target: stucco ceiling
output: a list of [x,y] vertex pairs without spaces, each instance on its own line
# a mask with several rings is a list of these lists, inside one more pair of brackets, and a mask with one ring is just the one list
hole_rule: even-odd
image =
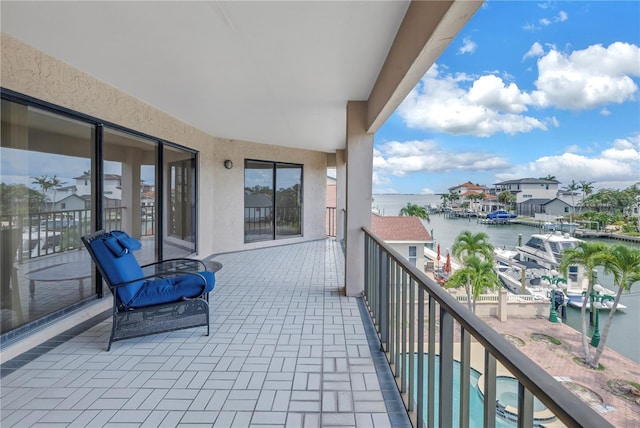
[[61,2],[1,1],[1,25],[2,31],[207,133],[220,137],[333,152],[345,147],[346,101],[367,99],[408,6],[406,1],[378,1],[216,2],[208,1],[176,2]]

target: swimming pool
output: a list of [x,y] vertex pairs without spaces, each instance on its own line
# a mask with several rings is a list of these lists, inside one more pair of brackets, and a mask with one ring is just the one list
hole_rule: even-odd
[[[518,382],[514,377],[496,376],[496,397],[500,405],[499,409],[507,408],[507,412],[497,412],[496,421],[496,428],[513,428],[517,424],[507,419],[517,419],[518,393]],[[483,428],[484,410],[484,403],[482,389],[482,385],[477,385],[482,374],[472,368],[470,375],[469,413],[470,415],[469,428]],[[453,380],[453,390],[454,394],[452,406],[453,412],[453,426],[459,426],[460,422],[459,408],[460,404],[460,398],[458,392],[460,388],[460,365],[459,361],[454,361]],[[438,389],[439,381],[439,357],[436,355],[435,372],[435,412],[434,417],[437,426],[439,418],[439,393]],[[423,380],[424,394],[423,404],[426,413],[427,405],[427,384],[428,356],[424,354],[424,366],[425,376]],[[534,412],[548,412],[543,403],[534,398]],[[534,426],[538,426],[543,421],[534,419]],[[414,380],[417,386],[417,355],[416,358],[416,374]],[[415,403],[417,399],[417,390],[413,398]],[[548,422],[551,420],[546,418],[543,422]],[[550,418],[555,421],[555,417]]]

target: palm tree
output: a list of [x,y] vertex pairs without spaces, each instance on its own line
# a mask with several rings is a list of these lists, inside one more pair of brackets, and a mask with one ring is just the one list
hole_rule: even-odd
[[[471,304],[471,298],[472,292],[476,292],[472,285],[479,281],[483,283],[483,280],[474,278],[474,275],[481,275],[481,270],[479,266],[468,266],[467,259],[475,258],[487,263],[493,268],[493,247],[489,241],[489,236],[483,232],[473,233],[469,231],[464,231],[457,236],[452,248],[452,255],[462,261],[464,266],[462,270],[466,278],[465,288],[467,293],[469,309],[474,311],[475,307],[475,299],[478,295],[474,293],[474,305],[472,309]],[[456,278],[452,284],[456,284],[460,279]],[[457,275],[456,271],[453,276]]]
[[549,174],[548,175],[544,177],[540,177],[540,179],[547,180],[556,180],[556,176]]
[[402,208],[399,213],[400,216],[415,216],[425,220],[429,221],[429,216],[424,207],[419,205],[408,202],[406,206]]
[[456,238],[452,248],[452,253],[455,257],[464,262],[464,259],[471,256],[481,256],[485,261],[493,262],[493,246],[489,241],[489,235],[483,232],[473,233],[469,231],[462,231]]
[[584,181],[580,181],[580,189],[583,193],[584,197],[588,197],[589,195],[593,193],[593,186],[594,182]]
[[499,287],[500,281],[494,269],[492,261],[483,260],[475,255],[465,257],[464,266],[458,270],[450,277],[445,285],[447,288],[464,286],[466,290],[468,298],[468,306],[475,314],[476,308],[476,303],[480,294],[482,294],[486,288],[493,290]]
[[454,202],[460,199],[460,195],[459,194],[452,191],[451,191],[449,195],[448,196],[449,201],[453,203]]
[[52,189],[53,187],[54,194],[52,206],[52,212],[53,210],[53,204],[55,204],[56,200],[56,191],[64,184],[66,184],[66,182],[62,182],[55,174],[50,180],[51,184]]
[[[594,269],[602,264],[601,257],[609,248],[605,243],[581,242],[574,248],[568,249],[562,252],[562,260],[559,267],[561,274],[566,277],[569,265],[578,265],[583,267],[588,274],[588,287],[586,291],[586,297],[592,293],[593,285],[593,280],[592,273]],[[589,344],[587,338],[586,304],[588,300],[585,296],[583,300],[581,310],[581,323],[582,341],[585,358],[584,361],[589,363],[590,359]]]
[[570,217],[570,223],[574,222],[573,221],[573,216],[575,213],[575,206],[574,199],[575,191],[577,191],[580,187],[580,185],[574,180],[573,179],[570,185],[566,186],[565,191],[567,191],[571,192],[572,208],[572,214]]
[[447,194],[441,194],[440,196],[442,200],[442,207],[445,209],[449,201],[449,195]]
[[605,272],[613,274],[615,284],[618,288],[617,292],[605,324],[602,330],[600,341],[593,359],[588,363],[594,368],[598,368],[598,362],[604,351],[607,338],[619,301],[623,291],[629,291],[634,283],[640,282],[640,249],[634,249],[622,244],[617,245],[603,257]]
[[516,199],[515,198],[513,194],[508,190],[503,190],[498,196],[498,201],[502,204],[510,208],[511,204],[511,202]]
[[36,184],[40,186],[41,190],[42,190],[43,198],[45,201],[45,211],[46,209],[46,194],[48,191],[53,185],[52,179],[47,176],[47,175],[43,175],[41,176],[31,177],[35,180],[31,182],[33,183],[31,184]]

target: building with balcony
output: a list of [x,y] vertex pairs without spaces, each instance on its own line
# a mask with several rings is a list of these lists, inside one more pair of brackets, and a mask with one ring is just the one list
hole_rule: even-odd
[[[510,369],[523,387],[520,399],[522,420],[533,421],[533,394],[570,426],[599,419],[596,413],[553,383],[553,379],[464,311],[428,279],[370,233],[373,136],[481,5],[481,0],[433,2],[1,2],[2,183],[11,189],[11,203],[2,204],[2,364],[2,426],[19,426],[59,422],[91,427],[123,423],[173,426],[198,422],[219,426],[261,424],[319,426],[399,426],[424,419],[423,387],[414,388],[414,375],[422,376],[423,349],[418,349],[417,372],[398,360],[387,298],[389,271],[402,276],[421,301],[410,308],[424,311],[426,294],[441,308],[440,421],[453,421],[448,396],[453,390],[453,320],[464,326],[462,352],[472,334],[486,350],[488,389],[485,410],[492,421],[496,359]],[[177,257],[215,258],[225,264],[211,298],[212,335],[190,330],[127,341],[104,352],[110,321],[101,319],[113,304],[78,237],[99,229],[122,229],[143,242],[137,258],[142,263]],[[85,195],[88,208],[50,211],[33,202],[38,192],[24,188],[30,177],[49,174],[53,165],[57,176],[70,179],[91,171]],[[337,241],[326,239],[326,169],[336,168]],[[111,173],[121,180],[117,207],[105,198]],[[390,366],[379,346],[391,352],[396,379],[386,380]],[[153,193],[144,192],[144,176],[155,176]],[[407,410],[393,406],[400,390]],[[60,216],[72,216],[75,221],[55,223]],[[364,303],[376,314],[374,328]],[[433,393],[425,408],[434,407]],[[54,227],[42,231],[42,221]]]

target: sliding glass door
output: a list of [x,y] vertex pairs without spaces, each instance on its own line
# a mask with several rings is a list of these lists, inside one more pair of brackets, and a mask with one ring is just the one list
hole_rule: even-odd
[[188,256],[196,252],[196,153],[185,148],[112,125],[105,124],[95,119],[2,90],[1,112],[0,169],[0,335],[20,334],[20,327],[55,318],[86,302],[103,296],[102,285],[96,280],[95,269],[79,238],[98,229],[125,231],[142,242],[142,249],[134,254],[141,264],[168,258]]

